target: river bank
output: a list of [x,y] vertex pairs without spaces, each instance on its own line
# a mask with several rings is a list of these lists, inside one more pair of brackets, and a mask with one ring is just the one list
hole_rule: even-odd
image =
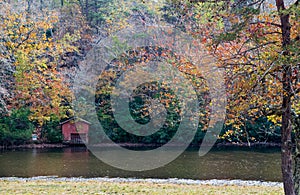
[[174,179],[145,179],[123,178],[91,178],[87,179],[83,178],[69,178],[47,177],[19,178],[10,177],[8,178],[0,178],[0,194],[129,194],[127,195],[136,194],[147,194],[151,195],[174,194],[207,194],[205,195],[226,194],[236,195],[243,194],[283,194],[283,190],[282,183],[276,182],[247,181],[241,180],[188,180],[172,178]]
[[[30,144],[13,145],[7,146],[0,145],[0,149],[32,149],[53,148],[63,148],[81,146],[86,146],[84,145],[72,145],[60,143],[54,143],[56,144],[48,143],[42,143],[38,144],[34,143]],[[217,148],[226,148],[230,147],[245,148],[280,148],[282,144],[278,143],[268,143],[264,142],[248,143],[229,143],[225,142],[227,143],[217,143],[212,147]],[[140,144],[124,143],[120,143],[119,146],[131,148],[156,148],[161,146],[163,145],[155,144]],[[101,144],[89,145],[89,147],[111,147],[115,146],[112,144],[108,144],[105,143]],[[199,148],[199,145],[192,145],[188,148]],[[172,147],[180,147],[180,145],[175,145]]]
[[92,178],[72,177],[68,177],[48,176],[40,176],[36,177],[23,178],[17,177],[0,177],[0,181],[21,182],[38,181],[46,181],[69,182],[89,182],[93,181],[98,182],[104,182],[125,183],[123,182],[130,183],[140,183],[163,184],[174,184],[197,185],[201,185],[224,186],[231,185],[242,186],[254,186],[277,187],[283,187],[282,182],[270,182],[266,181],[248,180],[217,180],[219,179],[206,180],[181,179],[175,178],[163,179],[147,178],[149,179],[126,178],[114,178],[102,177]]
[[63,148],[70,147],[70,145],[62,144],[63,143],[52,144],[44,143],[38,144],[32,143],[30,144],[13,145],[6,146],[0,145],[0,149],[34,149],[51,148]]

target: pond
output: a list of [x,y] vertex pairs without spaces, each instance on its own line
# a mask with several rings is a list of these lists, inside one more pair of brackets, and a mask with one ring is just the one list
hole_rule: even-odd
[[12,176],[21,177],[44,176],[79,177],[123,177],[146,178],[177,178],[200,179],[235,179],[252,180],[275,181],[282,181],[280,166],[280,149],[236,149],[238,148],[230,149],[213,149],[206,155],[202,157],[198,157],[198,151],[191,149],[186,151],[175,160],[167,165],[163,167],[148,171],[134,172],[121,170],[110,166],[97,159],[90,151],[83,147],[69,147],[71,148],[49,149],[26,149],[10,151],[0,151],[0,177],[8,177]]

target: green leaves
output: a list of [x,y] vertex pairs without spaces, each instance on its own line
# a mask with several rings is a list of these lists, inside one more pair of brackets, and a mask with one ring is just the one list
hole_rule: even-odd
[[5,116],[0,119],[0,142],[8,145],[15,144],[21,144],[29,140],[34,129],[34,125],[33,124],[28,118],[30,114],[30,110],[27,108],[21,108],[17,110],[16,109],[12,110],[10,116]]

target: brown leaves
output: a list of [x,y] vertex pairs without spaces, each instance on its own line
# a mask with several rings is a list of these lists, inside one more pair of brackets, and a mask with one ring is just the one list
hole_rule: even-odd
[[24,107],[30,107],[32,114],[29,119],[37,122],[41,125],[46,121],[50,119],[50,115],[54,114],[60,117],[64,115],[65,108],[61,105],[62,99],[70,99],[71,95],[68,87],[59,73],[56,68],[59,64],[60,56],[67,52],[76,50],[76,48],[70,44],[74,40],[72,35],[69,34],[63,37],[59,40],[54,39],[46,34],[48,30],[53,28],[54,23],[58,22],[58,19],[56,15],[49,15],[39,19],[34,19],[27,16],[25,12],[18,13],[14,13],[7,11],[3,17],[4,23],[0,24],[0,29],[4,37],[4,42],[1,42],[7,51],[3,58],[15,58],[14,64],[16,70],[14,74],[15,78],[15,96],[12,101],[12,105],[17,108]]

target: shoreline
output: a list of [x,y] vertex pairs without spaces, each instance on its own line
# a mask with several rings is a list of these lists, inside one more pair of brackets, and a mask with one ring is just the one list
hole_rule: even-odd
[[146,178],[148,179],[126,178],[115,178],[101,177],[93,178],[73,177],[69,177],[47,176],[39,176],[35,177],[31,177],[27,178],[19,177],[0,177],[0,181],[15,182],[43,181],[56,182],[88,182],[92,181],[97,182],[122,183],[140,183],[163,184],[175,184],[196,185],[200,185],[223,186],[253,186],[276,187],[283,187],[283,183],[281,182],[262,181],[254,180],[241,180],[237,179],[229,180],[222,180],[218,179],[204,180],[182,179],[174,178],[164,179]]
[[[81,145],[72,145],[60,143],[54,144],[45,143],[37,144],[32,143],[30,144],[14,145],[8,146],[4,146],[0,145],[0,149],[6,150],[6,149],[10,150],[11,149],[38,149],[57,148],[80,147],[85,147],[87,146],[83,144]],[[217,143],[212,147],[215,148],[266,148],[280,148],[282,144],[278,143],[271,143],[267,142],[267,143],[262,142],[259,142],[255,143]],[[119,143],[118,145],[123,147],[136,148],[159,147],[163,145],[157,144],[141,144],[123,143]],[[89,147],[95,147],[93,148],[102,147],[114,147],[114,145],[112,144],[108,144],[105,143],[101,144],[89,145]],[[187,148],[200,148],[198,147],[203,145],[191,145]],[[170,147],[181,147],[181,145],[174,145]]]
[[6,149],[10,150],[11,149],[35,149],[52,148],[66,148],[70,146],[65,144],[60,143],[58,144],[28,144],[14,145],[6,146],[0,145],[0,149],[6,150]]

